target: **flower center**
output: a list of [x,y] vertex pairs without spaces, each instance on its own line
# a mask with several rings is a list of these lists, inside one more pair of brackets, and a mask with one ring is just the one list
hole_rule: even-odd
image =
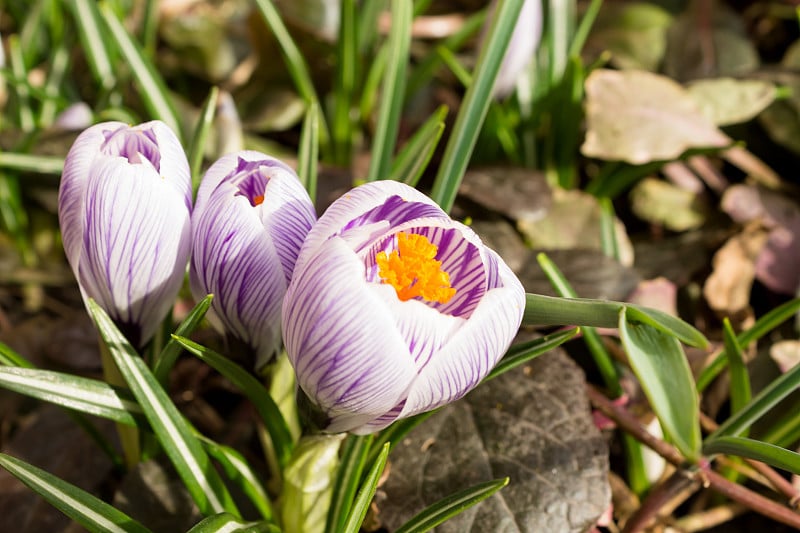
[[160,172],[160,153],[155,133],[150,129],[137,129],[121,126],[116,130],[102,132],[106,140],[101,147],[101,152],[107,155],[124,157],[132,164],[142,164],[144,159],[148,160],[156,170]]
[[395,289],[400,300],[405,301],[417,297],[429,302],[447,303],[456,293],[456,289],[451,287],[449,274],[441,269],[441,262],[435,259],[438,249],[436,245],[432,243],[423,235],[401,232],[397,234],[397,248],[388,254],[383,250],[376,255],[376,262],[382,282],[390,285]]

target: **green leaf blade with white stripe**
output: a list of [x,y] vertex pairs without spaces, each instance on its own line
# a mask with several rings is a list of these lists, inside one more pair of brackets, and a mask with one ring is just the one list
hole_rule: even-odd
[[0,367],[0,387],[9,390],[71,409],[127,425],[138,426],[145,423],[143,411],[129,392],[112,386],[102,381],[51,371],[16,367]]
[[238,509],[198,439],[194,436],[191,429],[144,362],[137,354],[106,313],[97,303],[90,299],[88,303],[88,309],[121,374],[142,408],[156,436],[201,512],[205,515],[227,512],[239,517]]
[[150,530],[135,520],[89,493],[65,481],[19,459],[0,453],[0,465],[56,508],[92,533],[150,533]]

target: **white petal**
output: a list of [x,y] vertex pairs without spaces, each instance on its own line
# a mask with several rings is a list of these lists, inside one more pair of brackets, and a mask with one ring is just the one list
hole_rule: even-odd
[[90,171],[85,208],[85,227],[80,258],[77,266],[79,282],[86,294],[92,297],[119,322],[140,325],[142,343],[150,337],[174,302],[174,298],[181,284],[190,249],[190,220],[184,197],[156,173],[152,166],[143,164],[131,165],[123,158],[104,157],[95,161]]
[[462,397],[483,379],[502,357],[516,334],[522,319],[525,303],[524,289],[511,271],[493,251],[486,249],[488,255],[495,255],[503,285],[487,292],[472,315],[452,339],[431,360],[420,374],[409,393],[401,416],[405,417],[433,409]]
[[[306,263],[320,245],[332,236],[338,234],[352,220],[375,208],[380,206],[393,196],[399,196],[409,202],[415,202],[429,205],[438,209],[438,205],[422,193],[411,187],[402,183],[393,181],[378,181],[365,184],[355,188],[346,193],[334,202],[319,219],[307,237],[302,248],[297,263],[297,268]],[[440,210],[443,218],[449,218],[444,212]]]
[[89,170],[93,162],[100,152],[100,147],[105,140],[103,132],[115,130],[126,125],[121,122],[105,122],[93,126],[87,129],[78,136],[67,154],[60,183],[59,194],[59,222],[61,230],[63,243],[67,258],[71,265],[76,268],[80,254],[83,229],[84,211],[83,207],[88,179]]
[[309,397],[334,420],[340,416],[365,415],[354,421],[361,425],[368,419],[376,418],[391,410],[403,399],[410,385],[417,375],[415,366],[387,308],[368,286],[363,277],[363,265],[340,238],[331,238],[318,249],[319,253],[301,270],[296,269],[283,304],[283,329],[286,348],[297,375],[298,383]]
[[160,174],[170,186],[175,187],[176,191],[187,201],[187,206],[191,211],[192,185],[189,164],[183,148],[174,132],[164,122],[156,120],[133,127],[137,130],[152,130],[156,138],[160,155]]
[[245,150],[225,155],[220,158],[213,164],[208,169],[204,175],[197,192],[195,203],[195,208],[201,208],[214,189],[230,174],[236,170],[240,159],[247,161],[269,161],[277,167],[294,174],[294,171],[289,166],[277,159],[257,151]]

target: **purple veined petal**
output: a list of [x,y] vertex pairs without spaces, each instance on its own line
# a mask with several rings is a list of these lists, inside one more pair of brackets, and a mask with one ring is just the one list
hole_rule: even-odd
[[159,172],[168,184],[174,187],[184,197],[188,210],[192,210],[192,186],[191,173],[185,152],[175,133],[165,123],[156,120],[133,127],[137,130],[149,130],[153,132],[159,149],[161,166]]
[[383,205],[391,196],[398,196],[405,201],[425,204],[438,210],[444,218],[449,218],[438,206],[435,202],[414,188],[399,182],[391,181],[376,181],[359,186],[346,193],[334,202],[319,219],[307,237],[304,243],[297,261],[298,267],[305,264],[308,259],[317,254],[316,249],[329,238],[340,233],[351,221],[366,213]]
[[85,219],[78,263],[74,266],[82,291],[97,301],[129,334],[133,334],[132,342],[139,345],[150,338],[174,302],[174,297],[180,287],[190,251],[190,214],[182,195],[148,165],[131,165],[120,157],[105,157],[95,160],[89,172],[84,212]]
[[485,247],[478,236],[468,227],[451,219],[430,218],[411,221],[392,228],[392,234],[382,236],[368,247],[360,251],[364,262],[368,281],[381,282],[375,258],[378,252],[383,251],[389,253],[393,248],[397,233],[403,232],[423,235],[437,247],[436,259],[441,261],[441,270],[448,273],[452,287],[456,289],[456,295],[446,303],[430,302],[425,304],[444,314],[468,318],[475,309],[483,296],[490,286],[486,262]]
[[210,293],[215,295],[210,311],[224,329],[251,346],[256,352],[258,367],[267,362],[279,350],[281,341],[280,324],[281,305],[288,283],[271,233],[265,230],[256,211],[244,196],[236,195],[236,186],[226,183],[219,186],[208,198],[204,209],[195,211],[192,217],[193,251],[190,272],[191,291],[197,300]]
[[286,349],[297,376],[298,383],[308,397],[326,413],[337,430],[353,429],[392,410],[404,397],[417,374],[415,366],[389,312],[363,278],[363,264],[341,239],[334,237],[325,242],[304,269],[296,269],[283,304],[283,330]]
[[289,173],[296,176],[293,170],[287,165],[279,160],[257,151],[245,150],[225,155],[217,160],[205,173],[197,192],[195,203],[195,209],[202,209],[207,199],[215,188],[224,180],[237,170],[240,160],[247,162],[258,161],[263,161],[265,166],[270,166]]
[[408,395],[400,417],[406,417],[438,407],[462,397],[481,381],[497,363],[511,343],[521,323],[525,302],[525,292],[518,280],[504,262],[493,251],[486,249],[487,254],[496,255],[493,264],[497,265],[502,285],[487,292],[471,317],[443,348],[431,360],[419,375]]
[[73,144],[66,157],[59,188],[59,220],[65,252],[70,265],[76,267],[81,253],[84,215],[83,208],[86,193],[89,171],[93,162],[99,155],[100,147],[105,139],[103,132],[127,126],[121,122],[105,122],[93,126],[87,129],[79,135]]

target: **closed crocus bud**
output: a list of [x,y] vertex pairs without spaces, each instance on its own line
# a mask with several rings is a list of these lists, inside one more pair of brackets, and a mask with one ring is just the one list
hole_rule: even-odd
[[255,151],[243,151],[224,156],[209,168],[201,183],[192,220],[193,253],[190,271],[191,288],[196,299],[213,293],[211,312],[213,321],[230,336],[248,346],[255,356],[255,367],[259,368],[272,359],[281,346],[280,320],[281,306],[302,243],[316,219],[313,203],[292,169],[276,159]]
[[174,133],[161,121],[154,121],[136,126],[115,122],[100,123],[89,128],[79,135],[66,157],[59,192],[59,219],[66,256],[76,276],[84,298],[92,298],[106,311],[135,346],[140,346],[150,339],[172,306],[183,279],[190,251],[191,184],[189,167],[184,151]]
[[520,282],[497,254],[484,246],[471,229],[453,220],[425,195],[401,183],[382,181],[357,187],[333,203],[312,229],[301,250],[283,306],[283,326],[286,348],[301,388],[300,405],[318,427],[329,432],[371,433],[387,426],[393,421],[438,407],[462,397],[487,375],[508,348],[521,323],[526,297]]
[[539,45],[542,29],[542,0],[525,0],[520,12],[507,49],[501,64],[494,87],[494,97],[503,98],[513,92],[520,77],[529,66]]

